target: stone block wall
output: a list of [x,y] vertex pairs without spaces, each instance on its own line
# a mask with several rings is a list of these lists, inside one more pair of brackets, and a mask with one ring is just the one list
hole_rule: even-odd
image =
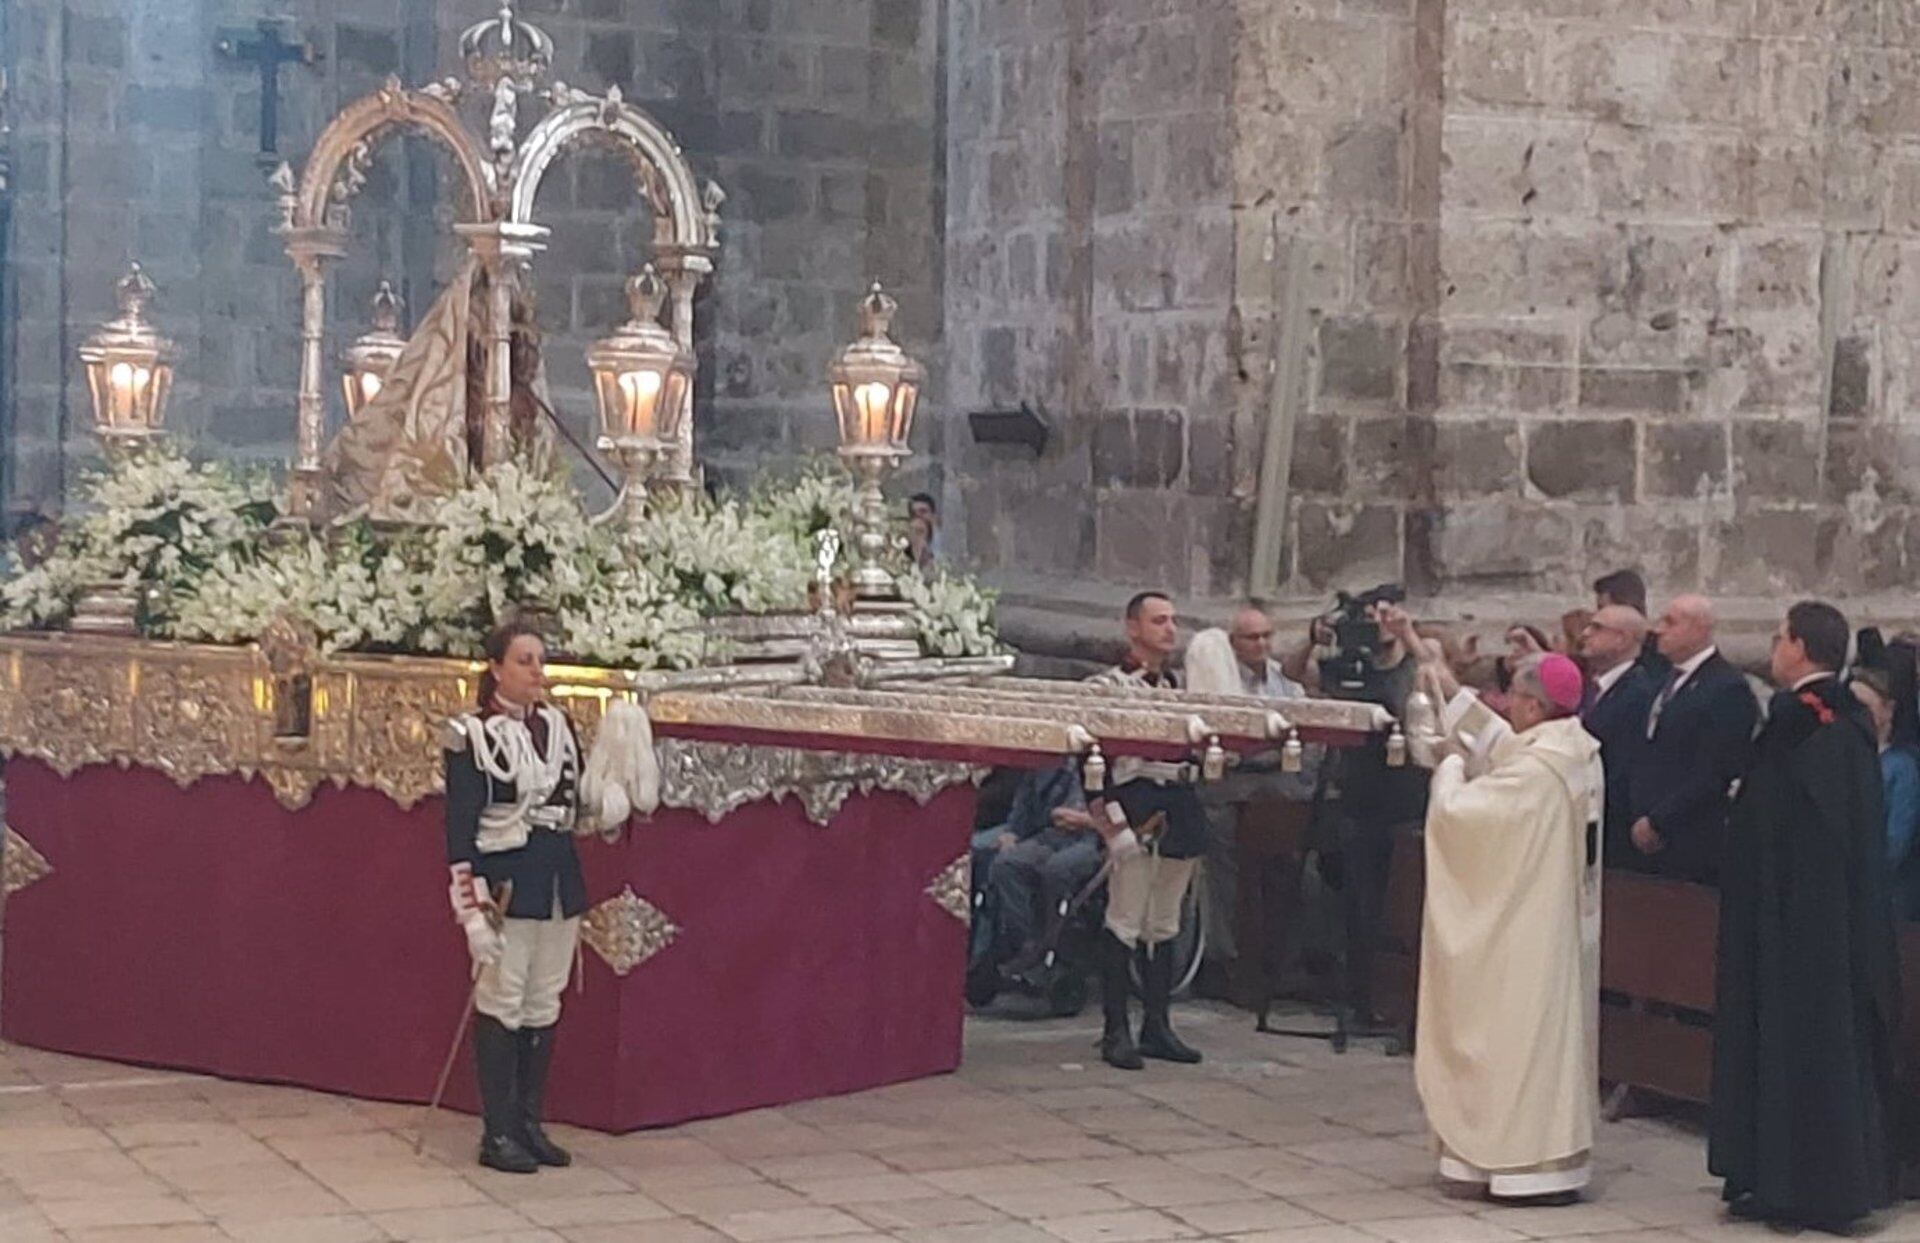
[[[282,69],[281,150],[298,165],[334,111],[396,73],[416,84],[456,70],[458,32],[497,10],[495,0],[14,0],[5,10],[16,192],[8,278],[13,323],[7,366],[5,507],[57,508],[74,469],[94,456],[87,399],[73,351],[111,310],[111,287],[129,257],[140,257],[162,289],[155,316],[183,348],[171,421],[183,437],[214,452],[278,463],[291,454],[298,361],[298,284],[271,227],[275,211],[258,150],[259,73],[215,56],[216,34],[273,17],[313,42],[321,61]],[[673,129],[699,172],[728,190],[720,271],[699,304],[702,376],[695,423],[708,473],[724,478],[834,441],[824,368],[855,328],[854,305],[869,279],[883,279],[902,301],[901,337],[930,364],[940,360],[943,148],[935,137],[939,106],[940,0],[524,0],[519,10],[556,39],[556,77],[597,93],[615,84]],[[582,351],[624,315],[623,281],[643,260],[650,225],[619,164],[584,153],[557,164],[539,202],[556,238],[536,270],[550,376],[559,413],[584,437],[594,422]],[[424,139],[399,139],[382,146],[353,218],[355,252],[338,267],[332,295],[329,357],[365,328],[367,303],[379,278],[393,279],[417,316],[434,300],[461,252],[449,238],[443,157]]]
[[[968,552],[1013,579],[1063,573],[1219,596],[1246,586],[1261,443],[1270,418],[1276,301],[1292,267],[1304,268],[1311,309],[1308,403],[1296,426],[1288,539],[1277,575],[1290,595],[1398,577],[1425,591],[1579,591],[1599,571],[1636,564],[1660,587],[1747,594],[1881,591],[1910,584],[1920,552],[1908,466],[1915,461],[1914,229],[1920,225],[1920,20],[1908,0],[1236,0],[1226,3],[1034,4],[957,0],[953,8],[948,330],[953,408],[1045,398],[1059,439],[1042,461],[954,444]],[[1066,254],[1044,267],[1030,258],[1058,236]],[[1036,154],[1046,177],[1016,176]]]
[[[1230,72],[1235,22],[1229,0],[1062,0],[1046,3],[952,0],[949,56],[947,297],[949,537],[976,563],[1006,571],[1114,582],[1165,582],[1202,589],[1232,572],[1221,557],[1243,539],[1241,507],[1232,500],[1232,224]],[[1026,449],[975,445],[959,421],[971,410],[1015,407],[1024,402],[1047,414],[1054,441],[1037,461]]]

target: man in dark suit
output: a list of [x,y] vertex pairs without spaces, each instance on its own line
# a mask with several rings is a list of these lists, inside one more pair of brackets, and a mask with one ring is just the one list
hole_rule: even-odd
[[1732,786],[1745,770],[1758,717],[1758,705],[1743,675],[1719,655],[1714,640],[1715,619],[1711,603],[1701,596],[1676,597],[1655,629],[1660,652],[1672,669],[1653,697],[1644,734],[1647,743],[1631,778],[1631,852],[1621,861],[1632,868],[1710,884],[1717,876]]
[[1659,684],[1637,661],[1649,627],[1644,615],[1627,605],[1602,606],[1586,624],[1581,635],[1581,656],[1586,660],[1591,682],[1580,716],[1589,733],[1599,740],[1605,776],[1604,857],[1610,865],[1621,866],[1635,851],[1629,835],[1634,818],[1631,808],[1631,777],[1646,747],[1646,723]]

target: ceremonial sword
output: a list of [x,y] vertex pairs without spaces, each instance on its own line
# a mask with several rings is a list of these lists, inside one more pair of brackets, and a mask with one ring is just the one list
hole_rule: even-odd
[[[452,1043],[440,1072],[434,1092],[424,1114],[416,1137],[415,1156],[422,1154],[428,1128],[443,1098],[468,1027],[476,1010],[477,994],[484,964],[474,963],[471,985]],[[512,880],[502,881],[497,897],[493,894],[479,906],[491,929],[497,933],[501,930],[513,891]]]

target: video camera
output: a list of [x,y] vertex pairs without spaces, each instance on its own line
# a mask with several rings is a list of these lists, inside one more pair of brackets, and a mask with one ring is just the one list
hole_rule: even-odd
[[1338,592],[1335,610],[1320,619],[1322,625],[1333,632],[1336,654],[1319,659],[1321,690],[1337,698],[1383,703],[1386,697],[1384,675],[1377,665],[1384,646],[1380,624],[1369,615],[1369,610],[1384,604],[1398,605],[1405,600],[1405,590],[1398,584],[1383,584],[1360,594]]

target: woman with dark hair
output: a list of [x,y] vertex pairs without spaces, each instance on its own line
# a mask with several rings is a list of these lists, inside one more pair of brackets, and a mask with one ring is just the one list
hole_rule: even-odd
[[534,628],[512,622],[496,628],[485,640],[486,669],[480,678],[477,709],[451,721],[445,754],[446,830],[453,911],[466,935],[476,974],[474,1047],[485,1122],[478,1161],[496,1170],[521,1174],[570,1163],[570,1155],[547,1138],[540,1121],[561,997],[573,964],[587,893],[572,835],[581,812],[582,755],[577,736],[566,716],[545,700],[544,644]]

